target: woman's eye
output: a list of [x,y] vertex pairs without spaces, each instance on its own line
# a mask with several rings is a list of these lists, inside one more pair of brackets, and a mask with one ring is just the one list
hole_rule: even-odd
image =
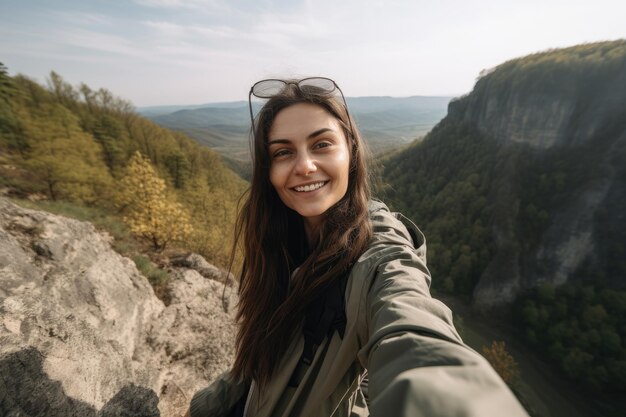
[[330,142],[326,142],[326,141],[324,142],[320,142],[315,145],[315,147],[319,149],[320,148],[324,148],[328,147],[332,145]]
[[290,154],[289,153],[289,151],[284,149],[283,150],[279,150],[274,153],[273,156],[275,158],[276,158]]

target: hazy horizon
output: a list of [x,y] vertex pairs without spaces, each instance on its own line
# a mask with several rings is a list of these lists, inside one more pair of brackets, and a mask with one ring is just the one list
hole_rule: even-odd
[[[241,105],[247,107],[248,105],[248,100],[241,100],[222,101],[195,103],[173,104],[162,104],[142,106],[134,106],[139,110],[152,108],[165,107],[196,107],[208,105],[229,104],[241,103]],[[393,99],[427,98],[440,99],[453,99],[461,95],[422,95],[400,96],[381,95],[379,96],[347,96],[345,97],[347,101],[362,99],[382,99],[386,98]]]

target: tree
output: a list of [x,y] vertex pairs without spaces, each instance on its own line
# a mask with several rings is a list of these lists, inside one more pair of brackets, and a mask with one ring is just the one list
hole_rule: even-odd
[[28,151],[20,165],[27,169],[37,185],[42,187],[41,191],[45,192],[51,200],[63,199],[91,204],[108,199],[106,190],[110,185],[111,178],[104,165],[99,147],[92,137],[81,130],[78,119],[69,109],[57,103],[47,103],[21,114],[24,136],[28,142]]
[[188,180],[190,171],[190,164],[184,153],[180,150],[176,150],[165,158],[165,164],[171,176],[174,187],[178,189],[184,188]]
[[504,381],[509,384],[519,377],[518,365],[512,356],[506,349],[505,342],[503,341],[493,341],[490,347],[484,346],[482,348],[482,352],[485,357]]
[[159,177],[149,161],[137,151],[128,164],[125,175],[121,181],[121,187],[117,200],[119,206],[126,212],[124,219],[133,233],[150,241],[155,250],[162,251],[172,242],[180,242],[185,240],[192,232],[189,215],[183,206],[167,197],[165,181]]
[[123,160],[125,156],[124,147],[123,129],[120,123],[117,119],[107,114],[104,114],[95,120],[94,125],[92,129],[92,133],[94,137],[101,145],[105,162],[111,174],[115,174],[119,168],[123,165]]
[[4,144],[10,149],[15,149],[22,153],[28,148],[20,131],[21,129],[20,121],[16,116],[13,108],[12,103],[20,93],[15,84],[12,78],[8,75],[8,71],[4,64],[0,62],[0,149],[2,149]]
[[72,85],[63,80],[63,78],[56,72],[52,71],[49,76],[48,83],[49,90],[53,93],[56,99],[59,103],[72,110],[77,109],[79,95]]

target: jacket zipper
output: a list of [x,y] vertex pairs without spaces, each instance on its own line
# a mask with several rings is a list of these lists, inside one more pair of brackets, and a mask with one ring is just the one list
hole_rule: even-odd
[[351,384],[347,389],[346,391],[335,407],[330,417],[333,417],[340,407],[346,398],[347,395],[350,394],[352,395],[351,390],[354,385],[356,381],[357,385],[357,390],[360,383],[360,380],[361,376],[358,376]]

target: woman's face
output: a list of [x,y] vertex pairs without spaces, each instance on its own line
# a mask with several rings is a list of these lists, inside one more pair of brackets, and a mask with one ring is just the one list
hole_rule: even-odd
[[274,119],[268,135],[268,149],[271,162],[270,169],[270,180],[284,204],[303,216],[308,226],[315,228],[320,225],[325,212],[345,195],[348,185],[350,158],[350,152],[345,135],[337,119],[320,106],[307,103],[298,103],[281,110]]

